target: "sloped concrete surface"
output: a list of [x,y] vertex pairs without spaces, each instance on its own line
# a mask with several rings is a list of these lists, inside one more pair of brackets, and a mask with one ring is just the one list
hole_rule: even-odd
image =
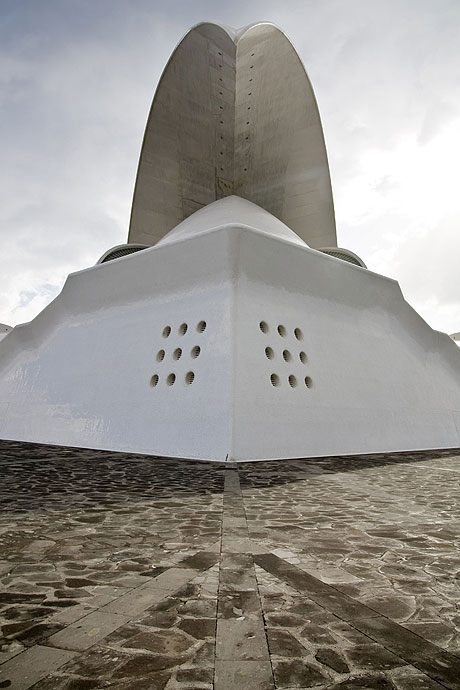
[[400,690],[460,688],[459,540],[460,451],[450,450],[232,465],[167,460],[146,456],[2,441],[0,445],[0,609],[2,634],[0,688],[46,690],[83,690],[97,688],[144,690],[291,690],[295,688]]

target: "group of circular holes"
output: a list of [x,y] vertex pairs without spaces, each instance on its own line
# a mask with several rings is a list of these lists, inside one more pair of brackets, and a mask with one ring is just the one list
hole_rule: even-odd
[[[193,371],[188,371],[185,376],[185,384],[190,385],[194,382],[195,375]],[[199,345],[195,345],[190,352],[190,356],[194,359],[198,358],[201,352],[201,349]],[[173,360],[178,361],[181,357],[183,353],[182,348],[178,347],[173,351],[172,356]],[[188,330],[188,324],[184,322],[178,327],[178,335],[185,335]],[[168,386],[174,385],[177,376],[173,373],[171,373],[166,377],[166,382]],[[195,330],[199,333],[203,333],[207,326],[206,322],[202,320],[197,325]],[[155,357],[158,362],[162,362],[165,358],[165,349],[160,349]],[[154,374],[150,380],[150,385],[155,388],[159,382],[159,374]],[[168,338],[172,331],[171,326],[168,325],[163,328],[162,334],[164,338]]]
[[[288,333],[286,327],[280,323],[277,327],[278,334],[282,337],[287,337]],[[295,338],[299,341],[303,341],[303,333],[300,328],[296,327],[293,331]],[[260,321],[259,326],[262,333],[267,334],[269,333],[269,327],[266,321]]]
[[[195,360],[200,354],[201,350],[200,346],[197,345],[192,348],[190,352],[190,356]],[[172,356],[173,360],[178,361],[181,357],[183,353],[182,348],[177,348],[173,351]],[[162,362],[165,358],[165,351],[166,350],[162,349],[157,352],[156,359],[158,362]]]
[[[271,382],[274,387],[278,387],[281,383],[280,377],[273,372],[270,377]],[[279,323],[276,330],[281,337],[287,337],[287,330],[285,326]],[[293,388],[297,387],[298,383],[297,378],[291,373],[288,377],[288,383]],[[292,362],[292,355],[290,351],[284,348],[282,355],[285,362]],[[268,360],[274,359],[275,354],[273,349],[268,346],[265,349],[265,354]],[[264,321],[260,321],[259,326],[261,333],[268,334],[269,330],[268,324]],[[303,333],[301,329],[296,327],[293,332],[296,339],[299,341],[303,341]],[[307,388],[312,388],[313,383],[311,377],[307,376],[304,379],[304,383]],[[299,358],[302,363],[306,364],[308,359],[305,352],[301,351],[299,354]]]
[[[194,381],[195,375],[193,371],[190,371],[186,373],[185,378],[185,382],[187,385],[191,385]],[[176,379],[176,375],[174,373],[170,373],[167,378],[166,381],[167,385],[171,386],[175,383]]]
[[[275,355],[274,351],[271,347],[267,346],[265,349],[265,353],[266,357],[270,360],[274,359]],[[283,350],[282,355],[285,362],[289,362],[293,359],[290,350]],[[307,363],[307,354],[302,350],[299,354],[299,358],[302,363],[305,364]]]
[[[188,324],[184,322],[179,326],[178,331],[178,335],[185,335],[189,329]],[[203,333],[207,326],[206,322],[203,320],[197,324],[196,329],[197,333]],[[168,338],[172,331],[171,326],[168,325],[163,328],[162,335],[164,338]]]
[[[195,376],[194,371],[188,371],[185,376],[185,382],[188,386],[193,383]],[[168,386],[173,386],[176,380],[176,376],[174,373],[170,373],[166,378],[166,382]],[[159,382],[159,374],[155,374],[151,377],[150,384],[152,387],[156,387]]]
[[[271,384],[275,387],[281,386],[281,379],[276,373],[272,373],[270,377]],[[292,389],[298,386],[298,381],[295,375],[291,374],[288,377],[288,382]],[[304,379],[304,383],[307,388],[312,388],[313,383],[311,377],[307,376]]]

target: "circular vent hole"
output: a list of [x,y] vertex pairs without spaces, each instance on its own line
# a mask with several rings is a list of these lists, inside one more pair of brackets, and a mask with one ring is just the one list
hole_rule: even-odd
[[158,351],[157,355],[156,356],[156,360],[159,362],[163,361],[165,356],[165,350],[161,349],[163,350]]
[[297,380],[295,376],[291,374],[288,378],[289,384],[292,387],[290,388],[295,388],[297,385]]
[[204,332],[207,326],[206,322],[203,320],[198,323],[197,328],[196,327],[197,332],[202,333]]
[[286,327],[285,329],[284,325],[278,325],[277,330],[280,336],[285,337],[286,337]]
[[176,348],[173,353],[173,359],[175,360],[179,360],[182,355],[182,349],[180,348]]
[[266,357],[270,360],[274,358],[274,352],[272,348],[270,347],[266,347],[265,349],[265,353]]
[[299,354],[300,361],[304,364],[308,363],[307,362],[307,356],[305,352],[303,351],[302,350]]
[[159,381],[159,376],[156,374],[155,374],[151,377],[150,381],[150,385],[153,387],[156,387]]
[[188,371],[185,377],[185,381],[187,385],[191,385],[193,383],[195,376],[194,372],[192,371]]
[[174,373],[170,373],[167,378],[166,381],[168,386],[172,386],[175,383],[176,377]]
[[283,358],[285,362],[290,362],[292,358],[291,354],[288,350],[284,350],[283,353]]
[[163,337],[165,338],[169,337],[169,336],[171,332],[171,328],[168,324],[168,326],[165,326],[162,332]]
[[299,341],[303,340],[303,333],[301,329],[297,327],[294,330],[294,334],[297,340]]
[[201,349],[199,346],[194,346],[191,351],[191,357],[195,359],[200,355]]
[[307,388],[312,388],[313,384],[312,379],[308,376],[306,376],[304,380],[305,384]]
[[280,384],[280,379],[278,375],[274,373],[272,373],[270,377],[271,384],[275,387],[279,386]]
[[180,335],[185,335],[188,329],[188,325],[186,323],[182,323],[179,327],[178,331]]
[[259,323],[259,327],[262,333],[267,334],[269,330],[268,324],[264,321],[262,321]]

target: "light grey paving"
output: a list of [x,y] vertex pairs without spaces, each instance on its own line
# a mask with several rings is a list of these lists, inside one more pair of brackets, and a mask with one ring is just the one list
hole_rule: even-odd
[[82,651],[92,646],[118,628],[129,621],[132,617],[106,612],[102,610],[91,613],[66,627],[48,638],[48,644],[65,649],[78,650]]
[[35,684],[43,678],[59,668],[72,659],[74,653],[70,651],[59,649],[54,649],[47,647],[37,645],[32,647],[0,666],[0,687],[4,687],[10,690],[25,690]]

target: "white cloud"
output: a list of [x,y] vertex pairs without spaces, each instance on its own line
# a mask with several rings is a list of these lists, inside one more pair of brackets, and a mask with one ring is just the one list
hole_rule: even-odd
[[460,94],[458,41],[460,6],[456,0],[380,0],[266,1],[221,3],[173,1],[166,7],[150,0],[97,0],[43,0],[39,3],[16,0],[0,7],[0,199],[0,276],[0,321],[13,324],[32,318],[60,288],[68,272],[93,264],[106,248],[126,240],[132,192],[144,126],[156,83],[174,46],[189,26],[206,18],[239,27],[262,18],[276,22],[288,33],[306,65],[318,98],[330,160],[340,244],[360,254],[371,269],[398,278],[408,300],[435,327],[452,332],[460,330],[460,286],[454,260],[460,249],[457,228],[460,220],[455,153],[460,145]]

